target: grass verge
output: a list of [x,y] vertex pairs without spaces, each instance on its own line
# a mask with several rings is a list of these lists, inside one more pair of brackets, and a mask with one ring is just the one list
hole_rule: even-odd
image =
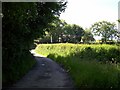
[[36,52],[40,54],[45,55],[50,58],[54,60],[63,66],[66,70],[71,76],[73,80],[76,87],[81,88],[120,88],[120,66],[119,62],[120,58],[120,50],[119,46],[113,45],[105,45],[107,44],[101,45],[90,45],[72,44],[40,44],[42,45],[38,45],[36,49]]

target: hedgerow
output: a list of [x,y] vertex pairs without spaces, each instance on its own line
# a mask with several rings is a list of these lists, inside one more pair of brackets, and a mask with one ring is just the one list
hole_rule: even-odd
[[120,88],[120,63],[119,65],[120,59],[120,47],[116,45],[105,45],[107,44],[98,45],[72,44],[66,43],[68,44],[42,44],[38,45],[35,51],[40,54],[44,55],[52,59],[62,65],[70,75],[73,80],[76,87],[83,88],[95,88],[93,87],[100,88]]

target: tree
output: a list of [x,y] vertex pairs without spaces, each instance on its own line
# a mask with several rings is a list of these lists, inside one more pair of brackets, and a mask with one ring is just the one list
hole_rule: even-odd
[[63,36],[65,42],[70,42],[77,43],[81,41],[81,37],[83,36],[84,32],[83,28],[75,24],[66,24],[63,29],[64,30],[63,34],[64,38]]
[[[72,24],[68,24],[63,20],[58,19],[54,20],[51,24],[50,22],[49,28],[46,29],[48,29],[48,33],[39,41],[42,42],[46,42],[43,40],[47,40],[48,43],[48,37],[51,37],[52,38],[52,42],[71,42],[76,43],[81,41],[81,37],[83,36],[84,32],[83,28],[77,25],[74,24],[70,25]],[[51,41],[49,38],[49,43]]]
[[118,21],[120,24],[120,19]]
[[63,40],[63,34],[64,32],[63,27],[67,24],[64,20],[56,19],[58,20],[54,20],[51,24],[50,29],[49,27],[50,31],[49,29],[49,34],[50,34],[53,40],[53,42],[62,42]]
[[[84,32],[83,28],[75,24],[68,24],[64,21],[66,20],[60,20],[59,18],[55,20],[52,20],[54,21],[50,23],[48,28],[47,29],[48,33],[42,38],[41,37],[40,42],[46,42],[43,40],[47,40],[47,43],[49,41],[50,43],[50,41],[55,42],[71,42],[76,43],[81,41],[81,37],[83,36]],[[49,39],[48,41],[48,36],[49,38],[50,36],[52,40]]]
[[[45,31],[48,26],[49,26],[48,24],[52,22],[57,17],[59,17],[60,13],[64,11],[66,7],[66,2],[62,1],[64,2],[40,2],[36,3],[24,2],[17,3],[19,2],[6,2],[2,3],[2,11],[3,15],[2,22],[2,44],[2,52],[3,60],[2,65],[3,73],[3,83],[10,82],[14,81],[24,74],[23,72],[30,68],[31,64],[32,61],[25,59],[24,61],[22,57],[27,57],[31,48],[31,45],[33,45],[33,40],[45,34]],[[24,70],[19,70],[22,68],[24,68]],[[27,66],[26,64],[27,62]]]
[[46,35],[45,33],[44,37],[40,38],[39,41],[43,43],[49,43],[52,42],[50,43],[54,42],[52,43],[58,42],[62,42],[63,40],[62,41],[63,37],[63,31],[64,33],[63,28],[65,25],[66,24],[67,24],[64,20],[60,20],[58,17],[56,20],[52,20],[54,21],[50,23],[48,28],[46,28],[47,30]]
[[101,21],[103,22],[96,22],[96,23],[92,25],[91,29],[95,36],[96,35],[101,36],[104,43],[105,42],[106,44],[107,40],[111,40],[109,39],[113,40],[114,36],[115,38],[117,34],[116,24],[115,23],[111,23],[106,21]]
[[92,41],[96,41],[95,40],[92,33],[90,29],[86,29],[84,33],[84,36],[82,38],[83,42],[86,43],[91,43]]

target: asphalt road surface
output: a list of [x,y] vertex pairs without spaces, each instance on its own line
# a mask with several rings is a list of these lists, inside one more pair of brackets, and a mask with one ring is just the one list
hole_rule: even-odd
[[34,50],[31,50],[31,53],[34,55],[35,59],[37,62],[33,68],[21,79],[10,88],[8,89],[11,90],[15,90],[22,89],[20,90],[26,89],[30,90],[29,89],[35,90],[33,89],[40,89],[40,90],[45,88],[47,89],[48,87],[48,89],[52,88],[56,89],[60,88],[59,89],[61,88],[62,90],[63,88],[69,90],[73,89],[74,85],[73,87],[73,83],[69,75],[68,74],[62,67],[52,60],[48,58],[47,58],[35,53]]

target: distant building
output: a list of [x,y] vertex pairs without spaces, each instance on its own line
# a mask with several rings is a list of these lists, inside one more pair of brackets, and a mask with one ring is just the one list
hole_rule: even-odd
[[[118,3],[118,19],[120,19],[120,0]],[[120,33],[120,23],[118,23],[118,30]]]

